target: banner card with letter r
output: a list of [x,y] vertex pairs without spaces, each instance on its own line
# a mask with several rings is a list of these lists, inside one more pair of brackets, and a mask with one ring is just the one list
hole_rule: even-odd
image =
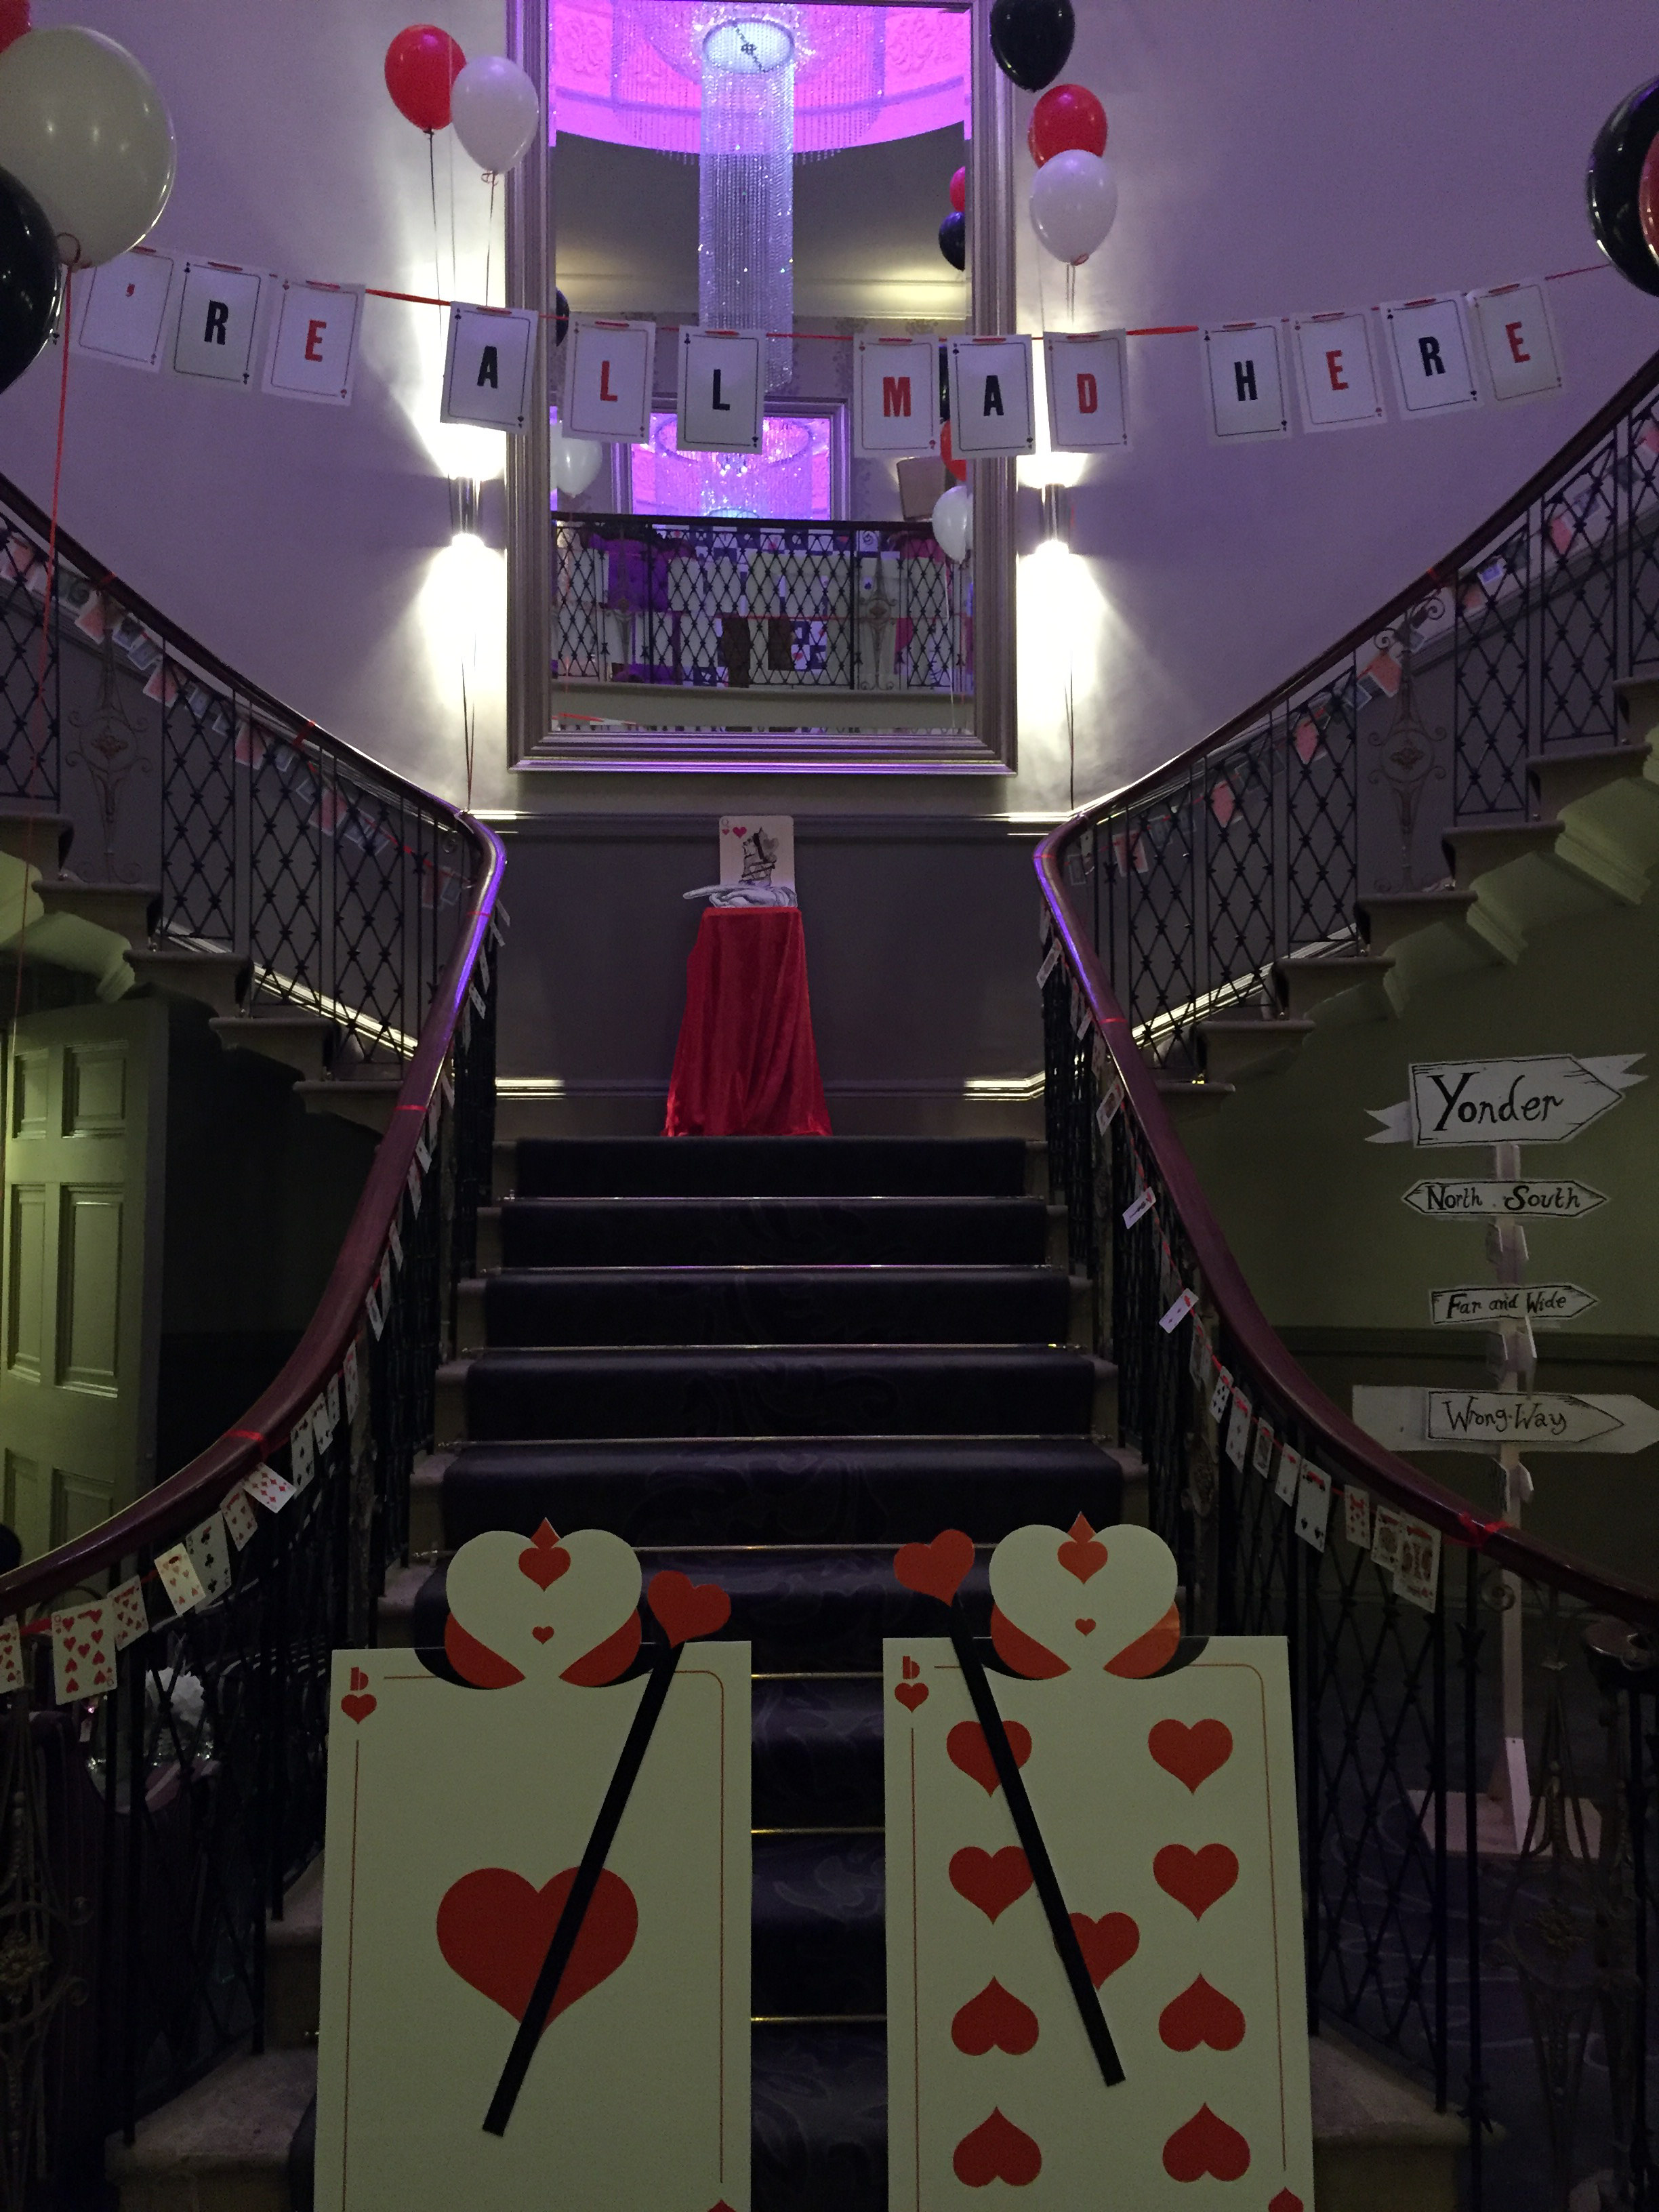
[[1050,442],[1056,452],[1094,452],[1123,447],[1128,444],[1125,365],[1126,333],[1120,330],[1086,334],[1044,334],[1043,344]]
[[451,306],[441,419],[515,434],[524,429],[539,319],[533,311],[488,308],[459,302]]
[[1292,319],[1290,326],[1291,347],[1298,373],[1304,424],[1314,431],[1378,425],[1386,419],[1370,343],[1370,318],[1364,312],[1338,312]]
[[251,361],[263,281],[258,272],[221,263],[186,259],[173,365],[176,373],[246,387],[250,380]]
[[1284,386],[1277,327],[1270,322],[1230,325],[1202,331],[1211,430],[1215,441],[1224,443],[1290,435],[1288,397]]
[[853,403],[854,455],[860,459],[914,457],[937,452],[939,446],[939,384],[935,340],[927,337],[890,338],[860,336],[855,339]]
[[759,453],[763,450],[765,337],[760,331],[710,331],[690,328],[681,331],[678,360],[678,450]]
[[573,322],[568,334],[564,390],[560,409],[561,427],[568,435],[638,445],[648,441],[657,332],[654,322],[592,319]]
[[174,257],[140,246],[93,270],[76,340],[76,350],[95,357],[154,371],[160,368],[166,313],[177,265]]
[[1031,339],[1026,336],[952,338],[948,348],[952,454],[957,460],[1031,454],[1036,450]]
[[1383,317],[1396,371],[1402,410],[1408,417],[1421,417],[1481,405],[1468,346],[1462,301],[1452,295],[1417,300],[1385,307]]
[[284,279],[278,295],[276,318],[264,380],[266,392],[337,405],[349,404],[352,394],[362,298],[361,289]]
[[1500,402],[1553,396],[1561,389],[1562,379],[1553,324],[1542,282],[1511,284],[1468,295],[1469,310],[1485,355],[1495,398]]

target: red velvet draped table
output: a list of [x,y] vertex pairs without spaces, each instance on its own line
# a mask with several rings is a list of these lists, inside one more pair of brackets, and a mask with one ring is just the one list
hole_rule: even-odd
[[666,1135],[827,1135],[831,1133],[811,1027],[802,917],[795,907],[705,909],[687,969],[687,998],[672,1079],[665,1130]]

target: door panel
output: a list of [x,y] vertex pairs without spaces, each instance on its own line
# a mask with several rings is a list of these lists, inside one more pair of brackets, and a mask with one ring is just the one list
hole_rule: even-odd
[[45,1184],[17,1184],[11,1187],[6,1297],[6,1366],[16,1375],[39,1381],[47,1333],[46,1326],[47,1192]]
[[118,1389],[119,1326],[123,1191],[118,1188],[65,1186],[61,1192],[58,1272],[58,1380],[64,1387],[113,1396]]

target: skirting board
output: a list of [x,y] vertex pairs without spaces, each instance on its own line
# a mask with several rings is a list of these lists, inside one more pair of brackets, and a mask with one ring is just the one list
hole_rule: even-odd
[[[1043,1131],[1043,1078],[1039,1074],[960,1079],[921,1079],[826,1083],[825,1091],[833,1128],[841,1134],[1041,1137]],[[496,1133],[500,1139],[556,1135],[649,1134],[661,1132],[668,1082],[505,1076],[497,1081]]]

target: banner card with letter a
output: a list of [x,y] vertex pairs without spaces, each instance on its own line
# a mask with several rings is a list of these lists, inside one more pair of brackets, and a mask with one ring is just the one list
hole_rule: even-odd
[[679,450],[760,453],[763,445],[765,337],[760,331],[709,331],[688,328],[681,331],[678,375],[678,447]]
[[455,302],[450,311],[441,420],[514,433],[525,427],[531,375],[538,332],[538,318],[532,310],[494,309]]
[[1402,408],[1407,416],[1421,417],[1480,405],[1468,344],[1462,301],[1453,295],[1420,299],[1384,307],[1383,317],[1396,371]]
[[1125,333],[1121,330],[1087,334],[1044,334],[1043,345],[1050,442],[1056,452],[1093,452],[1127,446],[1127,385],[1125,372]]
[[1030,454],[1036,449],[1031,339],[1026,336],[952,338],[948,348],[952,452],[957,460]]
[[264,380],[266,392],[337,405],[349,404],[352,394],[362,297],[361,289],[284,279],[278,295],[276,319]]
[[1553,327],[1542,282],[1512,284],[1468,295],[1469,310],[1485,355],[1495,398],[1500,402],[1552,396],[1561,389],[1562,379]]
[[1289,330],[1300,386],[1304,424],[1312,431],[1379,425],[1386,419],[1370,342],[1370,318],[1362,312],[1335,312],[1292,319]]
[[1202,334],[1212,435],[1216,441],[1230,444],[1254,439],[1285,437],[1290,434],[1288,398],[1283,378],[1277,327],[1270,322],[1237,324],[1205,330]]
[[885,338],[860,336],[854,341],[854,452],[860,459],[912,457],[937,452],[939,445],[939,386],[935,340],[926,337]]
[[568,435],[637,445],[648,441],[657,332],[654,322],[593,319],[573,322],[568,334],[564,390],[560,409],[561,426]]
[[174,257],[140,246],[93,270],[76,342],[76,350],[92,356],[154,371],[160,368],[166,314],[177,266]]
[[256,323],[264,279],[258,272],[222,263],[185,260],[179,315],[172,363],[176,373],[246,387],[249,382]]

